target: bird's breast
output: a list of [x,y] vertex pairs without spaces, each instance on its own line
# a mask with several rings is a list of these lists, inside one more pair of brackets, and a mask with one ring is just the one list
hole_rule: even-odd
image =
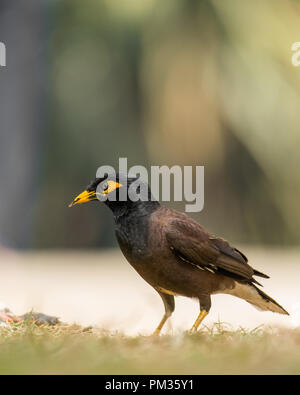
[[121,250],[127,259],[131,264],[142,264],[147,261],[152,254],[149,246],[148,223],[139,224],[133,223],[122,224],[121,226],[116,226],[116,237]]

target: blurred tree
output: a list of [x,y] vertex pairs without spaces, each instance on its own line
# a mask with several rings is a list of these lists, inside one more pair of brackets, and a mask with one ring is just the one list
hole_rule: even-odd
[[41,175],[43,144],[42,144],[45,119],[45,88],[47,84],[47,78],[45,72],[45,38],[44,21],[45,3],[35,0],[20,1],[2,0],[0,4],[0,39],[5,43],[7,50],[7,66],[0,69],[0,118],[1,122],[0,145],[0,178],[1,182],[0,197],[0,243],[13,247],[26,248],[32,246],[34,229],[35,207],[38,197],[38,180]]
[[102,245],[109,246],[114,243],[111,217],[104,207],[84,207],[70,211],[67,206],[70,200],[94,177],[99,166],[107,164],[117,167],[119,157],[128,157],[130,164],[147,164],[146,151],[140,116],[141,99],[138,78],[140,51],[140,38],[137,26],[126,20],[116,19],[103,1],[90,0],[84,3],[78,0],[67,0],[56,5],[53,9],[52,19],[54,23],[50,45],[52,57],[52,95],[51,118],[47,159],[47,183],[44,184],[43,197],[40,203],[40,220],[37,246],[82,247]]
[[[300,69],[291,65],[291,44],[299,39],[300,3],[292,0],[272,3],[268,0],[241,2],[237,0],[129,0],[69,0],[36,2],[32,0],[9,1],[3,0],[0,7],[0,41],[6,42],[8,50],[8,67],[0,69],[0,118],[2,122],[0,175],[4,185],[0,193],[0,239],[19,246],[50,247],[93,247],[114,245],[112,219],[105,207],[95,204],[69,210],[66,205],[95,175],[97,167],[104,164],[117,166],[119,157],[128,157],[129,165],[205,165],[205,210],[193,216],[212,231],[236,242],[286,244],[299,243],[300,212],[298,206],[300,187],[298,172],[300,158],[298,152],[299,142]],[[183,204],[169,204],[183,210]],[[18,30],[12,22],[17,20]],[[47,24],[44,17],[47,11]]]

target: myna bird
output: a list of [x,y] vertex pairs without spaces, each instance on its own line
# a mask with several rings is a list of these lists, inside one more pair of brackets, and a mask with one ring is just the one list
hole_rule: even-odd
[[196,222],[182,213],[173,210],[161,205],[152,195],[148,184],[147,189],[148,199],[131,199],[130,192],[130,187],[136,179],[122,174],[118,174],[102,178],[97,178],[89,184],[85,191],[75,198],[70,206],[91,201],[102,200],[112,211],[115,221],[115,231],[118,243],[126,259],[141,276],[146,281],[158,292],[162,299],[165,309],[165,314],[154,333],[159,334],[163,326],[175,309],[174,296],[184,296],[198,299],[200,304],[200,313],[193,326],[191,332],[197,331],[198,327],[211,308],[211,295],[223,293],[232,295],[245,300],[260,310],[288,314],[276,301],[262,291],[257,285],[261,285],[252,276],[268,278],[268,276],[256,270],[249,265],[245,255],[226,241],[211,234]]

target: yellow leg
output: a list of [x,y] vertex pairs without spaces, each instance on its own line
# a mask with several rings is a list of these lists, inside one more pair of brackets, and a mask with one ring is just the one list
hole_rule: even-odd
[[190,330],[190,333],[196,332],[200,324],[203,320],[208,314],[208,312],[206,310],[202,310],[196,320],[194,324]]
[[160,332],[168,318],[169,318],[171,314],[169,313],[165,313],[157,328],[156,329],[153,334],[154,335],[156,336],[160,334]]

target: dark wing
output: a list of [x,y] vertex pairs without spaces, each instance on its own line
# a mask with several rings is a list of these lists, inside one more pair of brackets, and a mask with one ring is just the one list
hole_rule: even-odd
[[236,249],[231,247],[228,242],[223,239],[215,237],[207,232],[197,223],[187,218],[188,219],[178,219],[169,223],[165,230],[166,234],[166,238],[170,247],[178,257],[204,270],[229,276],[235,279],[243,280],[249,282],[254,282],[258,284],[256,280],[252,278],[253,275],[262,274],[253,269],[247,262],[247,258]]
[[[242,263],[247,263],[248,261],[247,257],[240,251],[236,248],[231,247],[227,241],[223,239],[214,237],[210,237],[212,241],[222,253],[231,257],[237,260]],[[256,270],[256,269],[252,268],[252,269],[254,273],[253,275],[265,278],[269,278],[269,276]]]

